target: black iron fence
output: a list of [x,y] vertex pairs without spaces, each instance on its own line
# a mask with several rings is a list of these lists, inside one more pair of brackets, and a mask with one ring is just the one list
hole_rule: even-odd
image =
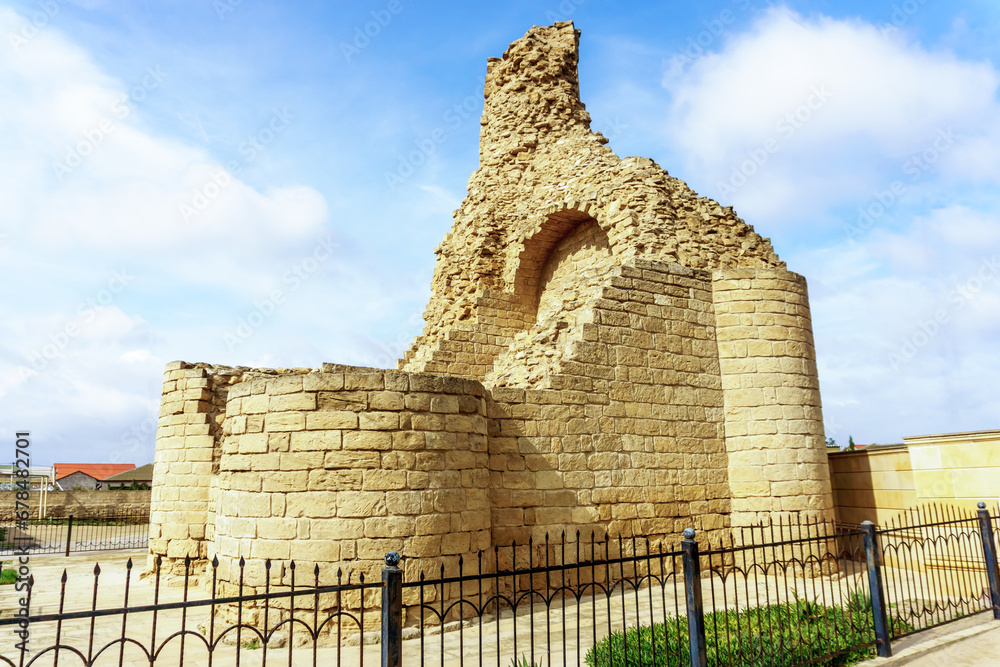
[[28,553],[32,554],[63,553],[67,556],[73,552],[147,548],[149,532],[149,511],[127,512],[104,511],[83,517],[71,515],[67,517],[19,520],[15,519],[0,520],[0,557]]
[[[187,560],[181,577],[170,583],[163,560],[154,560],[148,577],[139,580],[130,560],[123,574],[95,570],[85,595],[69,595],[65,572],[58,591],[40,589],[29,579],[26,608],[0,615],[0,647],[12,647],[22,631],[29,641],[14,648],[0,648],[0,665],[266,665],[463,664],[529,667],[536,665],[644,666],[719,665],[846,665],[876,654],[888,656],[895,639],[986,610],[1000,620],[996,546],[1000,526],[983,507],[976,516],[933,507],[884,526],[849,526],[797,520],[731,530],[725,542],[699,544],[691,529],[674,545],[634,537],[597,540],[584,535],[498,547],[452,569],[415,560],[403,563],[390,551],[380,577],[339,570],[328,584],[318,568],[264,562],[262,575],[241,558],[228,572],[216,559],[200,572]],[[110,596],[118,605],[99,604]]]
[[717,665],[761,665],[846,664],[871,655],[876,642],[871,613],[870,590],[864,577],[869,556],[865,550],[865,532],[860,528],[794,518],[765,525],[734,529],[728,544],[711,545],[702,553],[708,568],[702,568],[702,606],[694,613],[705,616],[706,663]]
[[875,530],[881,551],[881,563],[883,567],[886,614],[890,621],[889,633],[894,640],[927,628],[944,624],[999,605],[1000,600],[992,599],[991,591],[997,591],[995,541],[992,529],[992,522],[984,504],[980,503],[983,507],[978,515],[964,515],[952,507],[931,506],[909,511],[888,524]]
[[[493,548],[493,554],[481,554],[469,572],[461,560],[457,576],[444,577],[444,568],[431,580],[424,574],[405,582],[402,571],[394,567],[395,555],[387,556],[387,596],[393,600],[399,595],[417,599],[413,613],[419,644],[412,650],[414,661],[422,665],[468,660],[471,664],[530,665],[580,664],[588,650],[610,635],[638,625],[652,626],[683,615],[685,607],[683,582],[685,551],[641,538],[587,539],[579,533],[568,543],[564,534],[558,543],[544,542]],[[677,641],[681,628],[671,630],[674,641],[664,648],[673,664],[686,664],[686,654]]]

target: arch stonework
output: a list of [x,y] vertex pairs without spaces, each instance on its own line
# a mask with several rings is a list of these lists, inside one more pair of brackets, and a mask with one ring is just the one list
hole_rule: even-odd
[[489,546],[580,531],[677,539],[683,528],[694,527],[713,540],[730,536],[730,529],[793,512],[831,519],[832,505],[806,285],[732,209],[703,198],[647,158],[617,156],[596,131],[578,95],[578,31],[565,22],[533,29],[487,66],[479,164],[451,230],[439,246],[424,329],[393,371],[326,364],[320,369],[266,370],[174,362],[166,368],[157,443],[150,550],[178,567],[184,556],[221,559],[222,582],[238,558],[248,558],[248,586],[262,586],[263,560],[293,558],[305,565],[351,560],[357,568],[377,574],[384,551],[399,550],[417,569],[444,559],[447,568]]
[[570,303],[586,297],[586,289],[581,289],[613,263],[614,259],[607,235],[594,219],[580,221],[553,246],[543,260],[535,287],[536,295],[536,322],[560,314]]
[[554,250],[570,236],[574,234],[581,225],[591,225],[596,227],[610,256],[613,251],[607,232],[606,226],[588,212],[577,208],[562,207],[555,210],[546,212],[539,223],[531,228],[525,238],[512,246],[512,253],[516,254],[516,261],[509,262],[508,274],[513,271],[513,278],[505,281],[509,291],[516,295],[524,295],[529,300],[537,301],[541,287],[539,281]]

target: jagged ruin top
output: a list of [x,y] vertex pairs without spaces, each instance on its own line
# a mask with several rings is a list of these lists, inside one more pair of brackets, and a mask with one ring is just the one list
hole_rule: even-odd
[[[569,233],[573,220],[594,219],[606,235],[612,261],[618,263],[628,257],[641,257],[700,269],[784,267],[767,239],[761,237],[729,208],[699,196],[648,158],[619,158],[607,145],[608,139],[590,129],[590,116],[580,99],[578,69],[579,31],[568,21],[545,27],[532,27],[524,37],[512,43],[502,58],[488,59],[480,144],[480,166],[470,177],[467,196],[454,215],[454,227],[435,251],[438,256],[432,286],[432,296],[425,315],[427,336],[452,328],[455,322],[475,316],[475,295],[486,290],[516,292],[521,257],[537,234]],[[543,228],[553,216],[565,220],[561,231]]]

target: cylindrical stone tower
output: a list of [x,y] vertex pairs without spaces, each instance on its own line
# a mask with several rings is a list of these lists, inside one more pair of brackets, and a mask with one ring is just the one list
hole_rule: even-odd
[[408,577],[425,570],[428,576],[457,575],[460,556],[473,564],[478,553],[491,547],[485,389],[478,381],[329,365],[324,370],[301,375],[255,379],[232,386],[226,408],[226,431],[220,463],[214,547],[219,558],[218,579],[221,594],[235,594],[240,577],[238,560],[245,558],[244,591],[264,592],[266,560],[272,560],[270,576],[273,587],[292,584],[290,561],[296,562],[299,585],[312,582],[313,567],[318,565],[320,584],[337,583],[337,569],[347,566],[355,578],[363,572],[369,581],[377,581],[386,553],[395,549],[406,558]]
[[165,370],[163,392],[157,432],[150,523],[150,569],[156,556],[163,556],[167,562],[180,567],[185,557],[190,557],[197,563],[207,557],[211,540],[205,529],[211,521],[212,508],[211,489],[217,470],[221,430],[220,415],[224,415],[224,407],[229,379],[240,372],[231,369],[189,364],[180,361],[168,364]]
[[813,519],[833,519],[832,500],[806,282],[802,276],[781,269],[741,269],[716,270],[713,275],[713,295],[725,410],[725,435],[730,483],[733,495],[731,523],[733,527],[775,522],[784,513],[799,513]]

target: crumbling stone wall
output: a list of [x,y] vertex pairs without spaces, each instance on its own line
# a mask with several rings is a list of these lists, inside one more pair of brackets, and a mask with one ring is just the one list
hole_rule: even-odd
[[612,262],[607,236],[594,220],[581,223],[554,246],[541,271],[538,284],[537,320],[542,320],[557,316],[565,310],[571,309],[575,301],[584,295],[580,292],[586,289],[597,275]]
[[184,558],[189,557],[202,564],[213,552],[218,477],[229,387],[247,377],[261,376],[265,377],[305,372],[309,369],[253,369],[245,367],[232,368],[201,363],[195,364],[177,361],[166,365],[156,440],[156,448],[150,511],[150,563],[156,555],[166,557],[168,566],[180,571]]
[[535,27],[509,48],[502,58],[491,58],[487,66],[480,148],[480,166],[470,177],[468,194],[455,215],[455,224],[435,251],[438,256],[423,338],[416,343],[417,349],[436,345],[456,324],[474,318],[478,311],[477,296],[482,289],[520,293],[514,286],[525,253],[536,229],[545,223],[551,209],[578,210],[598,220],[608,236],[611,254],[649,258],[697,268],[764,267],[785,268],[768,243],[730,209],[699,196],[648,158],[619,158],[607,145],[607,138],[590,130],[590,117],[580,99],[577,67],[579,34],[569,21],[546,27]]
[[[572,528],[599,525],[617,535],[670,535],[692,526],[703,531],[717,531],[728,525],[730,502],[724,434],[722,385],[715,339],[710,274],[674,265],[634,258],[603,273],[602,284],[578,309],[582,315],[572,327],[538,323],[497,362],[496,381],[531,387],[524,394],[528,403],[541,403],[542,409],[511,405],[512,416],[528,415],[515,441],[495,438],[496,450],[508,451],[505,470],[495,465],[494,513],[507,518],[494,534],[508,532],[523,537],[526,528],[562,530],[544,517],[559,517]],[[544,497],[546,509],[530,510],[539,495],[507,492],[513,480],[531,489],[568,489],[577,497],[552,506],[553,498]],[[493,396],[522,396],[502,389],[496,387]],[[533,340],[531,348],[521,350],[517,343]]]
[[[233,586],[238,558],[247,558],[246,585],[262,587],[265,561],[330,564],[348,561],[374,577],[385,551],[399,550],[414,570],[442,562],[454,574],[458,559],[494,546],[602,534],[678,539],[683,528],[694,527],[710,540],[728,537],[730,528],[774,521],[780,513],[804,512],[809,518],[833,518],[806,281],[786,269],[766,240],[729,209],[702,197],[647,158],[619,158],[590,127],[577,80],[578,33],[569,22],[533,28],[487,67],[479,162],[451,231],[439,246],[425,328],[393,371],[326,364],[322,369],[268,370],[176,363],[167,366],[158,439],[151,549],[177,567],[178,559],[219,557],[221,589]],[[287,569],[274,565],[271,583],[290,583]]]
[[157,434],[151,505],[150,552],[176,559],[188,556],[198,559],[208,558],[210,542],[206,542],[210,510],[210,488],[216,480],[218,456],[218,442],[225,413],[223,383],[215,390],[213,367],[203,364],[195,366],[174,361],[166,367]]

